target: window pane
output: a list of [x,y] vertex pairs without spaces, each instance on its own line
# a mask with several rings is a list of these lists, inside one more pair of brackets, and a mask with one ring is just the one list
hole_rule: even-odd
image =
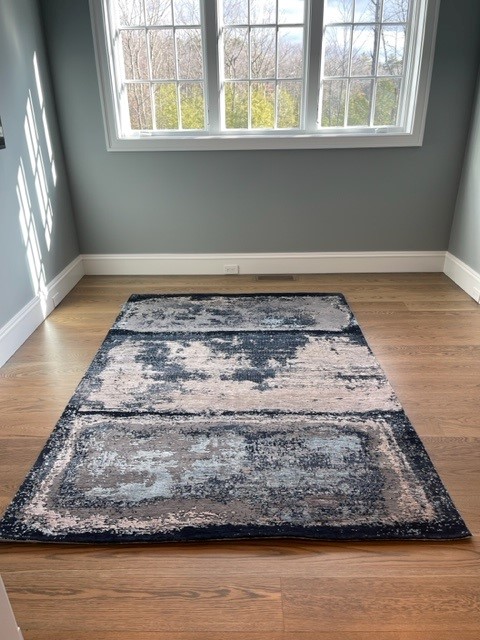
[[381,16],[381,0],[356,0],[355,5],[354,21],[357,23],[374,22],[380,22]]
[[403,72],[403,61],[405,41],[405,27],[401,26],[384,26],[381,31],[381,35],[379,53],[378,75],[401,75]]
[[353,0],[326,0],[324,11],[324,20],[325,24],[340,23],[348,23],[352,22],[354,5]]
[[[399,110],[400,90],[403,80],[406,31],[407,25],[382,24],[382,19],[393,21],[404,19],[408,13],[411,0],[356,0],[353,4],[348,0],[327,0],[326,15],[328,21],[347,19],[353,10],[355,22],[352,26],[326,26],[324,32],[324,57],[321,126],[342,126],[345,112],[345,92],[348,96],[347,126],[396,126]],[[350,79],[350,84],[329,81],[325,79],[343,76]],[[373,91],[375,91],[375,107],[372,115]],[[350,60],[350,32],[352,40]]]
[[278,103],[277,126],[282,129],[295,128],[300,128],[300,112],[301,106],[302,82],[279,82],[277,90],[278,92]]
[[352,31],[351,27],[338,27],[330,26],[325,28],[325,42],[324,55],[325,59],[324,66],[324,76],[344,76],[348,74],[348,67],[350,52],[350,40]]
[[344,127],[345,103],[347,80],[324,80],[323,85],[322,112],[321,127]]
[[223,13],[224,25],[248,24],[248,0],[223,0]]
[[276,28],[260,28],[256,27],[251,29],[251,74],[252,78],[275,78],[275,60],[276,38]]
[[284,28],[280,27],[278,31],[278,77],[283,78],[301,78],[303,74],[303,28]]
[[177,43],[177,48],[179,77],[183,79],[201,79],[203,75],[202,37],[200,29],[179,29],[176,31]]
[[370,26],[355,26],[353,30],[352,56],[351,75],[356,76],[363,76],[374,75],[374,57],[375,35],[375,28]]
[[175,63],[173,29],[164,29],[158,30],[149,30],[152,77],[154,79],[175,79]]
[[397,120],[400,92],[401,83],[400,79],[385,79],[377,80],[375,109],[374,122],[374,126],[393,126],[397,124]]
[[146,24],[154,26],[159,25],[172,25],[173,23],[171,0],[145,0],[146,14]]
[[173,0],[174,14],[175,25],[201,25],[200,16],[199,0]]
[[143,0],[117,0],[117,7],[120,26],[137,26],[145,24],[143,10]]
[[369,126],[370,122],[370,111],[372,91],[372,80],[352,80],[350,86],[348,118],[347,126]]
[[152,130],[152,115],[151,108],[150,85],[146,83],[130,84],[126,85],[131,126],[132,130]]
[[304,24],[304,19],[305,5],[304,0],[279,0],[278,5],[278,22],[285,24]]
[[[304,27],[289,26],[304,22],[305,0],[279,0],[278,7],[280,14],[278,26],[263,26],[277,21],[277,0],[250,0],[250,15],[243,9],[249,5],[247,0],[225,0],[224,7],[227,23],[232,24],[250,20],[251,27],[237,27],[227,26],[223,29],[225,78],[227,82],[224,89],[225,121],[227,129],[238,128],[271,129],[276,128],[299,128],[301,119],[301,98],[303,90],[304,42]],[[281,79],[295,79],[299,82],[277,82]],[[245,80],[245,82],[230,82],[230,80]]]
[[205,129],[205,121],[204,98],[202,85],[191,83],[182,83],[180,87],[181,117],[183,129]]
[[248,129],[248,83],[231,82],[225,84],[225,105],[226,129]]
[[177,93],[176,84],[172,83],[160,84],[155,85],[155,90],[154,94],[156,113],[156,129],[175,130],[179,128],[177,102]]
[[225,28],[224,33],[224,54],[225,78],[239,78],[248,79],[249,76],[248,71],[249,64],[248,57],[248,28]]
[[125,72],[125,79],[148,79],[147,45],[146,44],[146,34],[144,30],[124,30],[120,32],[121,34],[122,47]]
[[252,128],[273,128],[275,121],[275,82],[263,82],[261,83],[252,83],[251,88],[251,108]]
[[411,0],[384,0],[383,13],[383,22],[406,22],[408,18],[410,4]]
[[276,21],[276,0],[250,0],[250,24],[274,24]]

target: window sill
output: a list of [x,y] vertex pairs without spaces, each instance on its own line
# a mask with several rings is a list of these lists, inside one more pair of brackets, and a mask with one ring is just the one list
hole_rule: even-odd
[[323,133],[318,135],[308,134],[262,135],[256,134],[226,135],[216,136],[207,134],[192,136],[173,135],[169,137],[152,136],[121,138],[115,136],[107,137],[107,151],[167,151],[264,150],[287,149],[331,149],[409,147],[417,147],[422,145],[422,136],[420,132],[412,133],[394,132],[396,133],[372,133],[341,134],[335,133],[329,134]]

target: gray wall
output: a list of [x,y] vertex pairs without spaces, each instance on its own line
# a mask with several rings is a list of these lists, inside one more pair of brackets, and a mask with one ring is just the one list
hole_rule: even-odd
[[443,250],[447,249],[479,61],[480,27],[480,2],[476,0],[442,0],[436,57],[424,146],[420,148],[353,150],[289,150],[283,151],[110,153],[106,151],[87,0],[41,0],[61,125],[72,186],[81,249],[83,253],[330,251],[367,250]]
[[450,241],[449,251],[473,269],[480,273],[480,75],[479,73],[476,101],[465,161],[460,185]]
[[[6,139],[6,148],[0,151],[0,328],[34,297],[36,290],[28,263],[27,255],[28,251],[21,230],[19,215],[20,207],[17,192],[19,188],[18,171],[22,162],[25,170],[25,187],[31,204],[26,207],[25,213],[31,224],[30,240],[38,239],[38,246],[47,284],[79,253],[67,181],[49,81],[40,18],[36,0],[0,0],[0,111]],[[50,248],[48,248],[40,205],[35,186],[35,176],[31,165],[24,128],[29,91],[39,134],[39,150],[45,163],[46,190],[50,199],[53,221]],[[43,127],[40,101],[34,73],[33,57],[36,51],[41,81],[43,85],[45,112],[49,125],[57,179],[54,185],[50,159]]]

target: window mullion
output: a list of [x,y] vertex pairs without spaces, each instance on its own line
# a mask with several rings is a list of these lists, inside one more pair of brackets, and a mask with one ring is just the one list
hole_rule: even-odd
[[112,79],[118,90],[114,92],[113,106],[116,113],[116,128],[117,134],[121,136],[132,131],[131,130],[126,83],[123,80],[125,76],[124,67],[124,63],[121,48],[121,41],[117,27],[119,21],[117,7],[108,2],[103,6],[105,23],[110,32],[117,35],[111,41],[111,67]]
[[156,109],[155,90],[152,83],[153,74],[152,71],[152,63],[150,42],[150,38],[146,24],[146,9],[145,0],[143,0],[142,4],[144,17],[145,29],[144,27],[147,56],[147,63],[149,86],[150,105],[152,124],[152,129],[157,129],[156,122],[157,124]]
[[376,35],[373,65],[373,67],[371,93],[370,110],[370,127],[374,126],[374,122],[376,105],[377,84],[378,78],[378,69],[380,49],[380,43],[382,35],[383,23],[383,10],[384,0],[380,0],[378,7],[378,14],[379,19],[375,27],[377,31]]
[[274,101],[275,99],[274,108],[274,129],[278,128],[279,89],[279,58],[278,54],[279,38],[279,13],[278,0],[276,0],[276,13],[275,36],[275,86]]
[[319,100],[320,90],[320,82],[322,62],[323,21],[324,3],[317,0],[309,0],[306,4],[306,11],[309,16],[307,23],[308,34],[306,46],[305,73],[306,80],[305,85],[304,110],[304,118],[305,128],[307,132],[314,132],[318,127]]
[[250,130],[252,127],[252,84],[251,65],[252,61],[251,52],[251,9],[250,2],[248,2],[247,14],[248,32],[248,85],[247,124],[247,128]]
[[407,58],[408,63],[404,72],[401,84],[401,91],[399,101],[399,108],[397,116],[397,124],[402,122],[404,127],[414,116],[410,112],[414,104],[405,94],[407,87],[411,87],[413,82],[413,76],[415,76],[414,66],[416,57],[415,53],[415,49],[417,42],[417,37],[413,37],[412,31],[417,31],[422,21],[420,17],[421,9],[419,0],[414,0],[413,5],[409,7],[409,11],[407,16],[406,31],[404,54]]
[[208,114],[208,128],[209,132],[214,134],[222,132],[223,126],[223,122],[221,104],[223,70],[220,69],[220,62],[222,58],[220,47],[222,46],[223,36],[220,31],[221,27],[221,22],[219,14],[217,1],[201,0],[202,14],[202,27],[204,35],[204,69],[206,98]]
[[348,126],[349,111],[352,74],[353,41],[355,32],[355,25],[354,21],[355,11],[355,2],[352,9],[352,23],[350,26],[350,38],[349,53],[347,69],[347,73],[345,95],[344,123],[344,127]]
[[175,88],[177,108],[178,128],[180,131],[183,128],[180,89],[179,57],[178,56],[177,30],[175,22],[175,16],[174,11],[173,4],[172,0],[171,1],[171,8],[173,19],[173,43],[174,49],[175,71]]

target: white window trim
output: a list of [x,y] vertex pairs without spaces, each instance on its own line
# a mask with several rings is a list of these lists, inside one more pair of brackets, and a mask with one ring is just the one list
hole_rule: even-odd
[[[296,132],[279,130],[264,132],[259,131],[225,132],[175,132],[171,134],[131,137],[122,136],[116,124],[120,121],[120,105],[114,98],[116,88],[113,80],[115,73],[113,61],[114,53],[105,27],[108,16],[105,0],[89,0],[100,93],[108,151],[180,151],[280,149],[312,149],[410,147],[422,146],[423,140],[433,64],[440,0],[427,0],[421,12],[418,27],[424,33],[416,40],[423,43],[420,63],[412,80],[412,87],[417,86],[415,103],[410,105],[407,120],[408,132],[393,127],[373,129],[324,129],[314,133]],[[205,13],[211,16],[211,2],[205,1]],[[317,0],[311,0],[313,6],[317,5]],[[412,63],[410,73],[414,73]]]

